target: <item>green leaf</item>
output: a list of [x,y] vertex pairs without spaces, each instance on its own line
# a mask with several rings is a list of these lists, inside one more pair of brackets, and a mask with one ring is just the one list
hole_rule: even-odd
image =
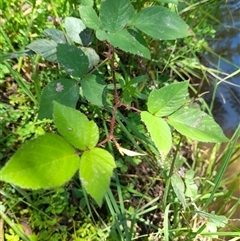
[[55,29],[45,29],[43,32],[44,35],[49,37],[54,41],[57,43],[61,44],[66,43],[66,40],[64,35],[62,31]]
[[97,145],[99,138],[99,130],[97,126],[94,121],[89,121],[85,115],[74,109],[60,104],[54,101],[54,122],[60,134],[71,144],[80,150],[86,150],[91,149]]
[[106,84],[100,77],[93,75],[89,75],[81,80],[81,84],[84,97],[90,102],[95,105],[99,106],[103,106],[106,96]]
[[150,52],[142,36],[137,32],[133,30],[130,30],[124,29],[114,33],[109,33],[107,37],[107,41],[113,45],[115,47],[117,47],[127,52],[138,55],[139,56],[144,57],[148,59],[150,59]]
[[170,129],[167,123],[162,118],[156,117],[152,115],[149,112],[143,111],[141,113],[141,120],[143,121],[147,128],[148,132],[149,132],[151,137],[159,151],[162,156],[165,157],[169,152],[171,148],[172,142],[172,138]]
[[91,6],[92,7],[94,3],[94,1],[92,0],[80,0],[80,4],[86,6]]
[[39,188],[51,188],[62,185],[71,179],[71,178],[77,170],[79,166],[79,158],[73,147],[68,144],[62,137],[54,134],[46,134],[35,139],[26,142],[12,157],[9,161],[2,169],[0,172],[0,180],[5,181],[24,188],[38,189]]
[[89,47],[82,47],[81,49],[85,54],[88,58],[89,64],[88,69],[90,70],[99,63],[100,59],[98,54],[97,54],[95,50]]
[[188,96],[188,81],[178,83],[174,83],[157,90],[156,89],[151,92],[149,96],[147,105],[148,107],[148,111],[152,114],[156,115],[157,116],[167,116],[169,115],[178,109],[183,105],[185,101]]
[[67,106],[75,108],[77,102],[79,98],[79,87],[77,82],[73,80],[69,79],[58,79],[60,80],[53,81],[49,83],[43,88],[40,99],[40,104],[38,116],[38,119],[45,119],[43,118],[52,119],[53,117],[53,101],[56,101]]
[[97,15],[97,14],[93,8],[89,6],[81,6],[79,9],[80,15],[83,22],[88,28],[93,29],[95,30],[100,29],[101,25],[100,21]]
[[96,31],[96,36],[98,40],[103,41],[107,40],[108,35],[107,34],[105,31],[99,29],[97,30]]
[[86,27],[81,19],[73,17],[66,17],[65,22],[65,27],[68,37],[73,41],[82,45],[82,41],[80,37],[81,32],[83,32]]
[[57,58],[56,55],[56,51],[57,43],[54,41],[52,40],[41,39],[34,41],[28,45],[27,44],[27,48],[31,49],[31,50],[40,55],[45,59],[48,61],[52,62],[56,62]]
[[178,176],[180,175],[174,174],[171,177],[171,184],[173,188],[174,192],[179,200],[182,204],[185,210],[186,206],[186,202],[184,193],[185,189],[184,183],[181,177]]
[[164,3],[169,3],[178,4],[178,0],[157,0],[157,2]]
[[72,76],[81,78],[82,76],[88,72],[88,68],[89,64],[88,58],[83,51],[75,46],[70,45],[66,44],[59,44],[57,47],[57,59],[60,65],[62,65],[65,70]]
[[113,170],[116,166],[114,160],[114,159],[110,153],[100,148],[95,148],[84,152],[80,160],[80,178],[83,186],[90,195],[92,196],[99,206],[101,206],[103,198],[110,184],[110,179]]
[[184,180],[186,185],[186,189],[185,193],[186,197],[192,197],[190,198],[195,199],[197,195],[198,191],[198,187],[194,181],[194,174],[195,174],[193,170],[188,170],[185,175]]
[[130,0],[119,0],[115,1],[109,0],[103,0],[105,1],[101,1],[100,10],[100,17],[102,24],[103,29],[109,32],[116,32],[123,29],[127,24],[134,14],[134,9],[132,5],[131,4]]
[[208,115],[204,112],[197,109],[183,108],[182,108],[178,110],[173,114],[168,117],[168,123],[174,127],[177,131],[181,133],[181,134],[193,139],[196,140],[204,142],[224,142],[228,141],[228,140],[223,133],[222,129],[219,126],[213,119],[213,118]]
[[131,23],[131,26],[134,26],[143,32],[151,37],[156,39],[167,40],[186,37],[190,35],[190,31],[188,31],[189,26],[176,14],[172,12],[166,8],[159,6],[152,6],[145,8],[135,15],[134,19]]

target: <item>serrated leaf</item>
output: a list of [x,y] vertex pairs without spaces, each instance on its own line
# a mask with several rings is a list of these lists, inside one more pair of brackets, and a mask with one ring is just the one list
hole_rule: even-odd
[[99,106],[103,106],[106,98],[106,84],[100,77],[93,75],[89,75],[81,80],[81,84],[84,97],[90,102],[95,105]]
[[171,184],[173,188],[174,192],[179,200],[182,204],[185,210],[186,206],[186,202],[185,197],[184,191],[185,193],[185,188],[184,183],[181,177],[180,178],[177,174],[173,174],[171,177]]
[[45,29],[43,32],[44,35],[49,37],[54,41],[57,43],[61,44],[66,43],[66,40],[64,35],[62,31],[55,29]]
[[172,142],[172,138],[170,129],[166,121],[161,118],[151,115],[149,112],[143,111],[141,113],[141,119],[144,123],[145,124],[150,135],[156,146],[163,157],[165,157],[169,152],[171,148]]
[[45,59],[48,61],[52,62],[56,62],[57,61],[56,52],[57,43],[54,41],[52,40],[40,39],[35,41],[34,41],[28,45],[27,44],[27,48],[31,49],[31,50],[40,55]]
[[97,14],[93,8],[89,6],[81,6],[79,9],[80,15],[83,22],[88,28],[96,30],[101,28],[101,23],[97,15]]
[[109,33],[107,36],[107,41],[115,47],[117,47],[127,52],[138,55],[139,56],[144,57],[148,59],[150,59],[150,52],[142,36],[137,32],[133,30],[130,30],[124,29],[114,33]]
[[52,119],[53,117],[53,101],[56,101],[64,105],[75,108],[77,102],[79,98],[79,87],[77,82],[73,80],[69,79],[58,79],[60,80],[53,81],[49,83],[43,88],[40,99],[40,104],[38,116],[38,119],[45,119],[43,118]]
[[131,23],[131,26],[134,26],[146,34],[155,39],[168,40],[186,37],[190,35],[190,31],[188,31],[189,26],[176,14],[166,8],[156,5],[145,8],[135,15],[134,19]]
[[82,44],[82,41],[80,37],[81,32],[85,30],[83,29],[86,29],[86,27],[81,19],[73,17],[66,17],[65,22],[65,27],[68,37],[73,41],[77,43]]
[[54,101],[54,122],[57,127],[59,133],[72,145],[80,150],[86,150],[94,148],[98,142],[99,138],[99,130],[97,126],[94,121],[89,121],[85,115],[78,111],[74,109],[60,104]]
[[107,38],[108,36],[106,32],[100,29],[96,30],[96,36],[98,40],[103,41],[107,40]]
[[186,189],[185,193],[186,197],[191,197],[189,198],[195,199],[197,195],[198,191],[198,188],[195,182],[194,181],[194,174],[195,174],[193,170],[188,170],[185,175],[184,179],[185,181]]
[[89,64],[88,69],[90,70],[99,63],[100,59],[99,55],[97,54],[95,50],[89,47],[88,48],[86,47],[82,47],[81,49],[85,54],[88,58]]
[[156,116],[167,116],[169,115],[178,109],[183,105],[185,101],[188,96],[188,81],[184,81],[186,82],[174,83],[169,85],[162,88],[158,90],[154,89],[150,94],[148,98],[147,107],[148,105],[148,111]]
[[83,51],[75,46],[70,45],[66,44],[59,44],[57,47],[57,59],[60,65],[72,76],[81,78],[82,76],[88,72],[88,68],[89,64],[88,58]]
[[186,136],[192,139],[204,142],[224,142],[228,141],[222,130],[219,125],[215,122],[213,118],[208,115],[204,112],[197,109],[186,108],[182,108],[178,110],[173,114],[168,117],[168,123],[174,127],[177,131]]
[[131,4],[130,0],[120,0],[116,1],[108,0],[104,0],[106,1],[101,1],[100,10],[100,18],[102,25],[103,29],[109,32],[116,32],[123,29],[127,24],[134,14],[134,9],[132,5]]
[[35,139],[26,142],[12,157],[9,161],[2,169],[0,172],[0,180],[14,184],[23,188],[37,189],[40,188],[51,188],[62,185],[71,179],[71,178],[77,170],[79,166],[79,158],[73,147],[68,144],[63,138],[55,134],[46,134]]
[[81,157],[80,164],[80,175],[81,183],[88,193],[92,196],[99,206],[101,206],[103,198],[110,184],[110,178],[112,174],[113,170],[116,166],[114,160],[114,159],[110,153],[100,148],[95,148],[84,152]]

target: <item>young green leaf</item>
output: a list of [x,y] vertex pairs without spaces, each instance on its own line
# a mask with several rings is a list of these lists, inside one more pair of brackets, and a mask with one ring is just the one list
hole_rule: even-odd
[[115,33],[109,33],[107,37],[107,41],[115,47],[117,47],[127,52],[138,55],[139,56],[144,57],[148,59],[150,59],[150,52],[141,34],[136,31],[132,30],[123,29]]
[[52,40],[40,39],[35,41],[34,41],[28,45],[27,46],[28,49],[30,49],[36,53],[40,55],[45,59],[48,61],[52,62],[56,62],[57,61],[56,52],[57,43],[54,41]]
[[143,111],[141,113],[141,119],[144,123],[145,124],[150,135],[156,146],[163,157],[165,157],[169,152],[171,148],[172,142],[172,138],[170,129],[166,121],[161,118],[151,115],[149,112]]
[[80,6],[79,10],[81,18],[83,22],[88,28],[96,30],[101,28],[101,23],[97,15],[97,14],[93,8],[89,6]]
[[80,178],[83,186],[90,195],[92,196],[99,206],[101,206],[103,198],[106,192],[109,187],[110,182],[110,178],[113,170],[116,166],[114,160],[114,159],[110,153],[100,148],[95,148],[84,152],[80,160]]
[[63,138],[55,134],[46,134],[35,139],[26,142],[12,157],[9,161],[2,169],[0,172],[0,180],[5,181],[24,188],[36,189],[41,188],[51,188],[62,185],[68,181],[72,177],[79,167],[79,158],[76,154],[74,148],[67,143]]
[[85,115],[74,109],[60,104],[54,101],[54,122],[60,134],[71,144],[75,147],[81,150],[86,150],[91,149],[97,145],[99,138],[99,130],[97,126],[94,121],[89,121]]
[[178,176],[180,175],[174,174],[171,177],[171,184],[173,188],[174,192],[179,200],[182,204],[185,210],[186,206],[186,202],[185,197],[184,191],[185,193],[185,188],[184,183],[181,177]]
[[123,29],[127,24],[134,14],[134,9],[130,1],[131,0],[119,0],[115,1],[109,0],[104,0],[106,1],[101,1],[100,10],[100,17],[102,24],[103,29],[111,33],[116,32]]
[[190,35],[190,31],[188,29],[188,25],[176,14],[166,8],[156,5],[145,8],[135,15],[134,19],[131,23],[131,26],[134,26],[143,32],[151,37],[156,39],[167,40],[186,37]]
[[103,106],[106,96],[106,84],[100,77],[93,75],[89,75],[81,80],[81,84],[84,97],[90,102],[95,105],[99,106]]
[[88,58],[83,51],[75,46],[66,44],[59,44],[57,47],[57,59],[60,65],[72,76],[81,78],[88,72],[88,68],[89,64]]
[[222,130],[218,124],[213,120],[213,118],[208,115],[204,112],[197,109],[183,108],[180,109],[173,113],[175,114],[170,115],[168,119],[168,123],[174,127],[177,131],[181,133],[181,134],[193,139],[196,140],[204,142],[224,142],[228,141],[228,138],[224,135]]
[[191,197],[189,198],[195,199],[197,195],[198,191],[198,187],[194,181],[194,174],[195,174],[193,170],[188,170],[185,175],[184,179],[186,187],[186,191],[185,193],[186,197]]
[[65,27],[67,34],[68,37],[73,41],[77,43],[82,45],[82,42],[80,36],[81,32],[83,32],[86,28],[86,27],[81,19],[73,17],[66,17],[65,22]]
[[39,108],[38,119],[45,119],[43,118],[52,119],[53,117],[53,101],[56,101],[64,105],[75,108],[77,102],[79,98],[79,87],[77,82],[73,80],[69,79],[58,79],[60,80],[52,81],[45,86],[42,91],[40,99],[40,106]]
[[188,96],[188,81],[183,81],[185,82],[175,83],[171,84],[162,88],[158,90],[153,90],[150,94],[148,98],[147,107],[148,105],[148,111],[156,116],[167,116],[171,114],[182,106]]

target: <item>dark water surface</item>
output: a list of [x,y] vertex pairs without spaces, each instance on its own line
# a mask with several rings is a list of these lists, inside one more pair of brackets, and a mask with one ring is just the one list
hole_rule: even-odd
[[[207,66],[219,70],[225,74],[216,74],[216,76],[209,76],[213,84],[218,86],[214,103],[213,114],[215,119],[220,125],[228,137],[231,136],[236,129],[240,122],[240,0],[229,0],[219,8],[220,14],[220,20],[223,24],[217,29],[216,38],[208,41],[211,48],[218,56],[213,54],[209,54],[204,57]],[[210,103],[213,93],[213,86],[210,92],[206,97],[207,102]],[[227,74],[233,74],[232,78],[227,78]]]

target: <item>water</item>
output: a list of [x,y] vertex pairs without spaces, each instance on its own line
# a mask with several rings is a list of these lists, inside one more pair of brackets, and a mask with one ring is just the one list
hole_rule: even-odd
[[[213,114],[215,119],[222,128],[227,136],[231,136],[236,129],[240,122],[240,1],[236,0],[229,0],[218,9],[221,11],[220,18],[223,25],[217,30],[216,38],[209,40],[209,45],[218,56],[211,54],[206,55],[204,58],[207,66],[219,70],[224,73],[214,77],[212,75],[210,78],[213,84],[213,86],[217,84],[218,86],[214,103]],[[213,88],[212,86],[210,93],[204,97],[209,104],[213,95]],[[235,74],[231,77],[224,80],[227,76],[227,74]]]

